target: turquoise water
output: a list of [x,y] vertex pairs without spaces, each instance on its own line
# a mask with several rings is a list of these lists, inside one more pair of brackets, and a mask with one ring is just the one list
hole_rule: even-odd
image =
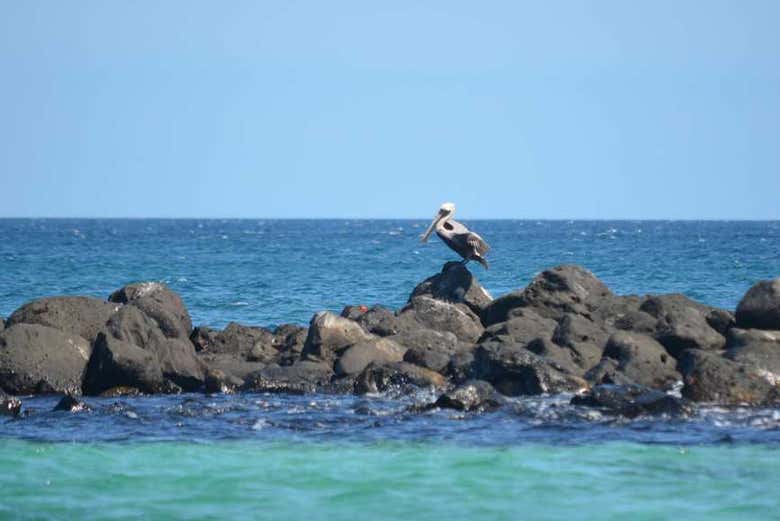
[[776,518],[780,512],[780,451],[763,445],[683,447],[615,443],[567,447],[538,444],[498,447],[473,447],[448,444],[385,443],[366,445],[336,443],[316,444],[265,443],[246,441],[210,443],[107,443],[86,444],[46,443],[0,440],[0,515],[5,518],[116,519],[142,518],[169,519],[504,519],[661,519],[715,519]]
[[[568,396],[522,398],[494,413],[478,415],[438,411],[420,412],[413,407],[435,398],[422,392],[419,396],[182,395],[117,399],[87,398],[92,411],[78,414],[52,412],[57,397],[24,397],[24,414],[16,419],[0,418],[0,519],[298,519],[581,519],[732,519],[780,517],[780,408],[742,409],[700,408],[691,418],[615,418],[568,404]],[[0,220],[0,317],[37,296],[61,294],[106,295],[132,280],[161,280],[181,294],[195,322],[220,327],[233,320],[254,325],[307,322],[315,311],[359,303],[402,306],[413,286],[454,257],[437,239],[421,246],[416,238],[428,223],[423,220],[344,221],[182,220]],[[780,222],[476,221],[468,223],[492,244],[490,271],[473,270],[495,296],[526,285],[537,272],[563,262],[587,266],[618,294],[680,292],[706,303],[731,309],[757,279],[780,276]]]

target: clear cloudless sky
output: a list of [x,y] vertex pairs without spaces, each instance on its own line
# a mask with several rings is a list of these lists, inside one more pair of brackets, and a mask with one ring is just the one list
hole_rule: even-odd
[[369,1],[75,1],[0,0],[0,216],[124,217],[431,217],[440,203],[451,199],[463,218],[587,218],[780,219],[780,1],[679,1]]

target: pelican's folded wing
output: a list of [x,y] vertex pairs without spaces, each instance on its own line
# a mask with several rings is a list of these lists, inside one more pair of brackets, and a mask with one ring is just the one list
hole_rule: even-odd
[[467,237],[466,241],[469,247],[473,249],[477,253],[482,256],[483,256],[490,250],[490,246],[477,234],[473,232],[470,232]]

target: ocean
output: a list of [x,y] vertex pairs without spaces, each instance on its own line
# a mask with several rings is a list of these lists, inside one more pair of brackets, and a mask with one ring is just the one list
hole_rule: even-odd
[[[86,400],[93,410],[79,414],[52,412],[56,397],[24,398],[27,416],[0,420],[0,518],[5,519],[217,519],[232,518],[287,519],[302,516],[311,519],[484,519],[637,518],[731,519],[780,517],[780,409],[726,409],[706,406],[689,419],[617,419],[569,406],[566,397],[521,398],[496,413],[414,412],[410,405],[433,397],[409,396],[188,395]],[[402,306],[414,286],[455,256],[434,236],[426,246],[417,241],[427,220],[158,220],[0,219],[0,317],[36,297],[65,294],[104,297],[130,281],[161,280],[181,295],[196,325],[222,327],[231,321],[252,325],[307,324],[314,312],[354,304]],[[494,297],[525,285],[540,271],[559,264],[580,264],[595,273],[617,294],[681,293],[705,303],[731,309],[756,280],[780,276],[780,222],[572,221],[464,221],[491,244],[490,270],[469,266]]]

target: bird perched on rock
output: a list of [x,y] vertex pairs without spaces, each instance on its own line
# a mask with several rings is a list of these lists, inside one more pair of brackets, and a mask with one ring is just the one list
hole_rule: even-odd
[[450,202],[443,203],[427,230],[420,236],[421,242],[426,242],[430,235],[434,230],[444,243],[463,258],[463,265],[474,259],[488,269],[489,265],[484,255],[491,249],[482,237],[475,233],[470,231],[466,226],[452,218],[455,212],[455,205]]

